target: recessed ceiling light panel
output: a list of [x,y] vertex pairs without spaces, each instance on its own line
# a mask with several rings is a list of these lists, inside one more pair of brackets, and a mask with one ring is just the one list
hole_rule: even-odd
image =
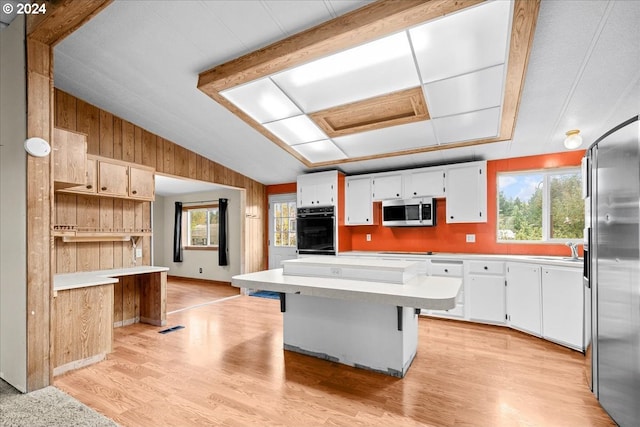
[[497,107],[464,114],[433,119],[436,134],[440,143],[445,144],[456,142],[467,141],[496,137],[499,131],[501,107]]
[[294,145],[318,140],[327,139],[326,135],[307,115],[301,115],[264,124],[267,129],[276,136],[285,142],[290,145]]
[[510,15],[512,2],[506,1],[494,1],[485,3],[419,26],[414,28],[409,31],[423,83],[430,82],[460,75],[506,62],[508,42],[510,34]]
[[427,84],[424,86],[428,106],[432,118],[464,113],[493,107],[500,106],[502,101],[504,66],[500,65],[464,75]]
[[303,156],[313,163],[328,162],[342,160],[347,158],[345,154],[330,140],[326,140],[316,141],[308,143],[296,145],[292,147],[294,149]]
[[406,32],[401,32],[311,62],[272,76],[273,80],[307,113],[313,112],[413,87],[419,86],[419,80]]
[[249,83],[220,92],[221,95],[238,107],[259,123],[269,122],[302,114],[300,110],[269,78],[264,78]]

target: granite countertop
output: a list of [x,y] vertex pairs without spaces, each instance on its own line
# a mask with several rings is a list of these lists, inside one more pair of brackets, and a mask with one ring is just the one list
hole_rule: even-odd
[[169,270],[169,267],[151,266],[138,266],[136,267],[124,268],[71,273],[58,274],[54,275],[54,283],[53,290],[56,291],[66,290],[84,287],[95,286],[117,283],[118,279],[115,277],[160,272]]

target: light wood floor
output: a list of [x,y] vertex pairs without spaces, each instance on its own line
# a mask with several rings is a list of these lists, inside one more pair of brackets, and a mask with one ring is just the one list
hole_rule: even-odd
[[282,350],[282,323],[278,300],[241,296],[168,315],[170,325],[181,324],[186,328],[164,335],[156,333],[160,328],[139,324],[116,329],[114,333],[114,351],[106,361],[56,377],[54,385],[123,426],[246,426],[250,425],[327,426],[614,426],[587,388],[583,373],[583,354],[504,328],[424,318],[420,318],[418,354],[406,377],[398,379]]
[[218,300],[235,295],[239,295],[240,289],[227,284],[215,283],[216,282],[208,283],[200,281],[196,281],[185,278],[172,277],[170,276],[167,281],[167,312],[170,313],[192,307]]

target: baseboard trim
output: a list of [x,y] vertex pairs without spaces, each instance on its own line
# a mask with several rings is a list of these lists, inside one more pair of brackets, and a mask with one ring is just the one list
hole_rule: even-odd
[[224,281],[220,281],[208,279],[195,278],[178,276],[168,275],[167,280],[186,282],[196,282],[204,284],[217,285],[224,285],[231,286],[231,282]]

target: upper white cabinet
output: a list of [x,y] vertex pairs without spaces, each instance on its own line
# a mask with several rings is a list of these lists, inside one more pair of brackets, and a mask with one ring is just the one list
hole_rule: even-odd
[[444,168],[429,168],[426,170],[418,170],[407,174],[405,182],[405,198],[420,197],[441,197],[445,196],[445,176],[446,174]]
[[398,174],[388,175],[377,175],[372,178],[372,201],[378,201],[403,198],[403,175],[399,173]]
[[583,318],[584,314],[583,307],[584,302],[583,295],[582,271],[578,269],[557,267],[542,267],[542,336],[546,339],[571,347],[580,351],[584,350],[583,331]]
[[345,200],[345,213],[346,225],[373,225],[373,209],[371,185],[372,179],[368,177],[359,177],[347,177],[345,181],[346,189]]
[[486,161],[466,163],[447,166],[446,179],[446,223],[460,223],[487,222],[487,194]]
[[540,275],[541,267],[530,263],[507,263],[507,310],[509,325],[514,328],[519,329],[540,336],[542,326],[540,305],[541,303],[541,280]]
[[327,171],[297,176],[297,207],[328,206],[335,206],[337,203],[338,171]]

